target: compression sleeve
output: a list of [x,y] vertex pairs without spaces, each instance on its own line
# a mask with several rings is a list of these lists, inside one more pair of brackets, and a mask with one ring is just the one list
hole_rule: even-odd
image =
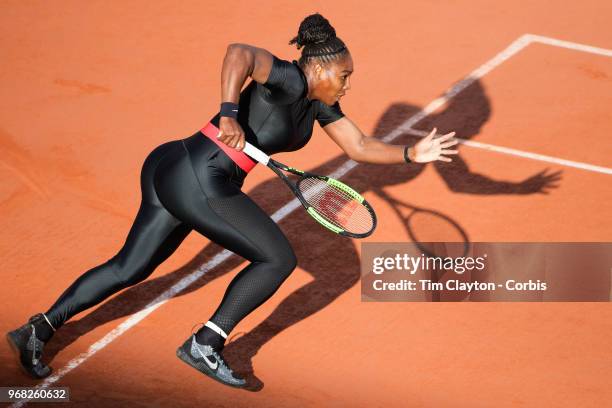
[[266,82],[258,87],[265,100],[273,104],[289,104],[295,101],[301,96],[304,91],[304,83],[298,68],[288,61],[282,60],[273,55],[273,64],[270,73]]
[[323,127],[345,116],[342,111],[338,102],[331,106],[329,106],[322,102],[318,101],[317,102],[319,106],[317,112],[316,118],[320,126]]

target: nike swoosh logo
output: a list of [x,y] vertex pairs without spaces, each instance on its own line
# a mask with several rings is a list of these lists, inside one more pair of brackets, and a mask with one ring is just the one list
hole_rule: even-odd
[[238,112],[238,110],[234,110],[232,109],[233,112]]
[[204,359],[207,365],[213,370],[215,370],[218,366],[218,361],[214,361],[214,365],[213,363],[208,357],[208,356],[203,354],[201,350],[198,348],[196,348],[198,352]]

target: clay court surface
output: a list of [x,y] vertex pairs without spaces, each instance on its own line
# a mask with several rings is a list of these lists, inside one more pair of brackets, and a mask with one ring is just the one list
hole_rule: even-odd
[[[463,144],[454,163],[405,166],[360,165],[341,178],[363,192],[379,214],[379,229],[366,242],[409,241],[412,234],[425,241],[457,240],[461,231],[473,242],[612,242],[612,28],[612,3],[604,1],[483,1],[269,2],[196,2],[2,1],[0,16],[0,105],[0,328],[3,333],[23,323],[31,314],[46,310],[81,273],[111,258],[123,244],[140,202],[139,175],[144,157],[160,143],[190,136],[215,114],[220,102],[220,68],[227,45],[235,41],[260,46],[287,60],[298,59],[298,50],[287,44],[306,15],[318,11],[328,18],[352,52],[355,68],[351,89],[341,102],[344,113],[367,134],[383,138],[408,123],[391,143],[415,143],[420,130],[456,131],[459,138],[527,153],[511,154]],[[219,385],[176,359],[175,352],[196,323],[206,321],[219,303],[228,284],[245,263],[238,256],[225,256],[217,266],[210,263],[223,250],[193,231],[177,252],[147,279],[68,321],[46,348],[55,374],[44,385],[71,387],[71,406],[180,407],[360,406],[367,407],[610,407],[612,366],[612,310],[608,302],[536,303],[362,303],[358,271],[361,241],[346,239],[325,231],[298,209],[278,221],[297,251],[299,266],[273,297],[239,324],[225,353],[233,368],[249,375],[258,386],[248,392]],[[298,153],[279,154],[275,158],[298,168],[330,174],[348,159],[317,125],[310,143]],[[272,172],[259,166],[246,179],[245,190],[271,215],[293,198]],[[31,386],[44,383],[24,377],[4,341],[0,346],[0,386]],[[427,209],[407,227],[392,207],[399,202],[404,216],[417,208]],[[457,84],[465,86],[438,107],[429,104]],[[491,70],[474,72],[492,60]]]

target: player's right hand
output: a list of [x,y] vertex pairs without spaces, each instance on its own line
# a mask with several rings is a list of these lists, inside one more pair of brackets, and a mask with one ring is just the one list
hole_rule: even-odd
[[240,151],[244,148],[245,144],[245,135],[243,130],[237,120],[231,117],[222,116],[220,119],[219,126],[220,131],[217,136],[218,140],[235,149]]

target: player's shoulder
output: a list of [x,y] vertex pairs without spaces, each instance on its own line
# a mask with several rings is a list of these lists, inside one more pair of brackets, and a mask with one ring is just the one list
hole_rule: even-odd
[[303,95],[306,88],[306,78],[295,60],[291,61],[279,58],[272,53],[273,61],[271,70],[267,80],[262,86],[267,90],[266,95],[270,100],[279,103],[285,103],[294,101]]
[[314,100],[314,102],[317,106],[317,112],[342,112],[339,101],[337,101],[332,105],[328,105],[323,102],[319,100]]
[[333,105],[328,105],[316,99],[316,118],[319,123],[321,127],[323,127],[340,119],[345,116],[340,106],[340,104],[337,100]]
[[273,83],[278,84],[279,82],[288,81],[302,82],[302,72],[297,63],[297,61],[293,60],[291,61],[280,58],[273,54],[272,55],[273,61],[271,71],[268,79],[265,84]]

